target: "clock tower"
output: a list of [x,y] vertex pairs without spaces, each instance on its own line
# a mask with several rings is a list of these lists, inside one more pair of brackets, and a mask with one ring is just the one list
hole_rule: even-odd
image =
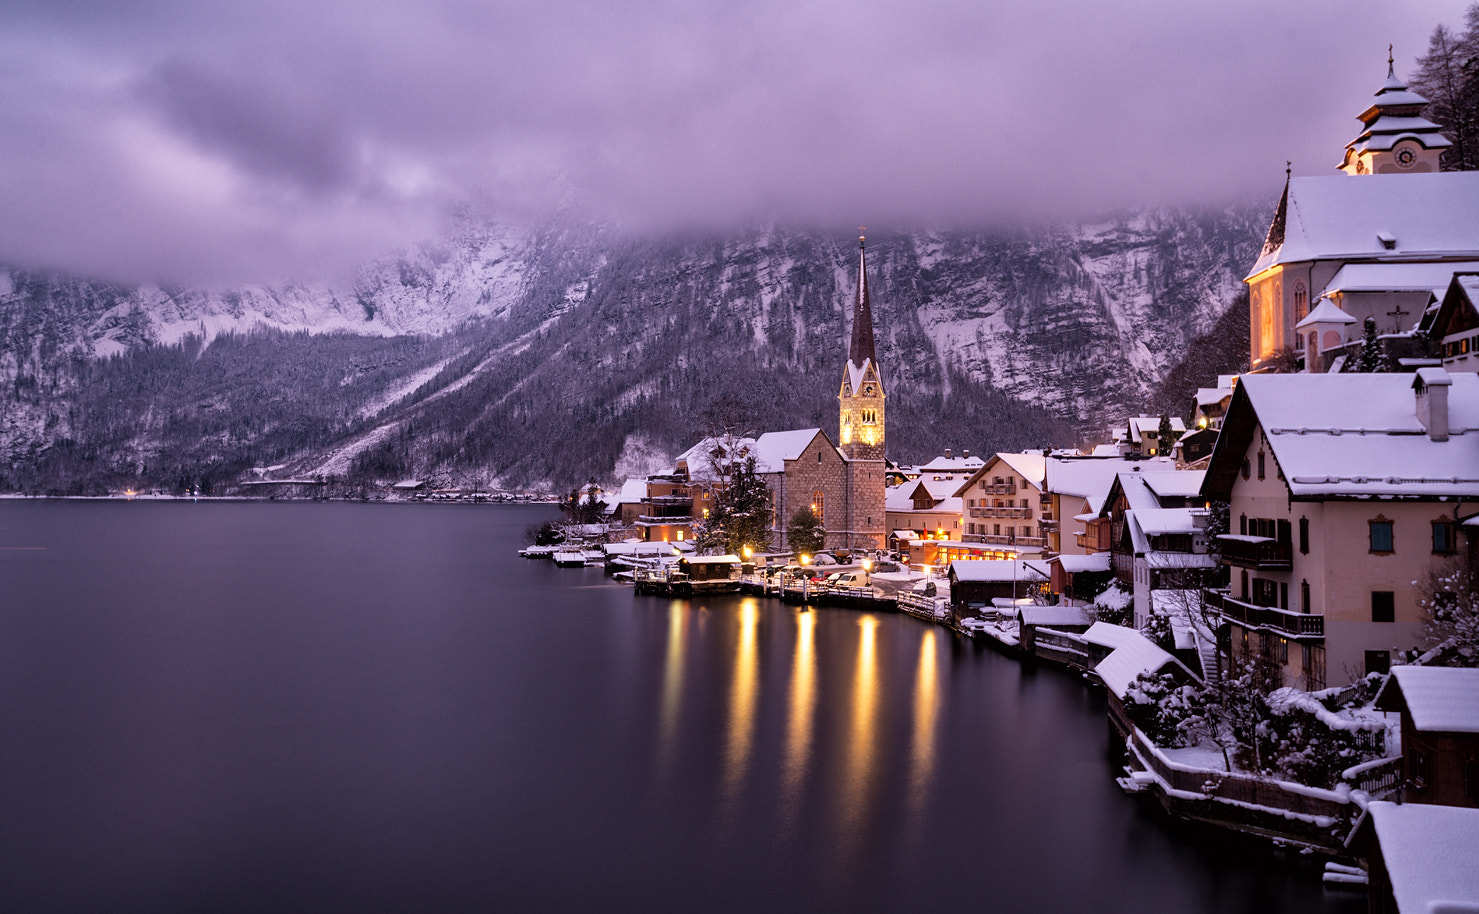
[[1358,116],[1364,126],[1362,132],[1348,144],[1340,170],[1350,175],[1430,173],[1439,171],[1439,157],[1452,143],[1442,135],[1440,126],[1420,116],[1428,100],[1410,90],[1394,72],[1394,60],[1389,49],[1389,71],[1386,81],[1376,94],[1374,101]]

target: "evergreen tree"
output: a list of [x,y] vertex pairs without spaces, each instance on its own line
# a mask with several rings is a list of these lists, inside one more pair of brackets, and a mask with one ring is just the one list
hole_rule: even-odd
[[1465,31],[1457,33],[1440,23],[1431,35],[1428,52],[1417,60],[1417,68],[1411,79],[1411,87],[1431,103],[1424,109],[1424,116],[1440,125],[1453,145],[1442,153],[1440,160],[1442,170],[1479,170],[1479,3],[1472,3],[1465,13]]
[[1160,417],[1157,434],[1157,454],[1168,457],[1172,452],[1172,447],[1181,434],[1174,430],[1168,414],[1163,413]]
[[809,506],[802,506],[791,516],[787,531],[787,538],[792,550],[798,554],[814,554],[825,545],[824,530],[820,521]]
[[1361,373],[1376,373],[1384,370],[1384,356],[1381,344],[1377,336],[1375,318],[1367,317],[1364,322],[1362,347],[1356,361],[1354,371]]
[[752,454],[742,462],[734,464],[726,486],[717,492],[709,515],[697,528],[695,542],[700,552],[721,552],[743,556],[746,548],[758,553],[770,549],[770,515],[771,495],[767,485],[757,472],[755,459]]

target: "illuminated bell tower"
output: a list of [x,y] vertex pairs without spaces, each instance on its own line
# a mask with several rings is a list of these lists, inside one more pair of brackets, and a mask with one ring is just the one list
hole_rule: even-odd
[[876,360],[869,293],[866,276],[865,241],[860,237],[858,277],[850,348],[839,394],[839,439],[842,451],[851,460],[883,460],[885,439],[885,394]]

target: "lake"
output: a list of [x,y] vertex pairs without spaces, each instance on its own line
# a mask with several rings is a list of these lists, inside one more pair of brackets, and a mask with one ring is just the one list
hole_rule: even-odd
[[0,898],[14,911],[882,911],[935,908],[1001,911],[1190,912],[1365,911],[1363,895],[1325,893],[1317,874],[1265,849],[1184,834],[1115,786],[1104,700],[1062,672],[1032,669],[908,616],[799,608],[741,596],[688,601],[636,596],[595,569],[567,570],[516,556],[524,528],[554,515],[550,507],[0,500]]

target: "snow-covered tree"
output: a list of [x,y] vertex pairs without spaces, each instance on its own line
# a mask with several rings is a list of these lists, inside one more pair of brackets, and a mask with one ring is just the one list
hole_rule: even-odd
[[1479,667],[1479,574],[1456,564],[1432,571],[1424,578],[1414,582],[1420,607],[1425,613],[1429,647],[1436,651],[1436,662],[1468,667]]
[[1376,323],[1374,318],[1368,316],[1364,321],[1362,346],[1353,370],[1359,373],[1376,373],[1388,371],[1384,348],[1377,335]]
[[787,529],[787,540],[792,550],[799,554],[813,554],[822,548],[825,543],[824,530],[820,521],[810,506],[802,506],[791,516]]
[[762,553],[770,548],[770,515],[771,495],[768,487],[757,471],[755,457],[751,454],[744,461],[734,464],[729,472],[726,485],[717,492],[709,516],[697,526],[695,533],[696,546],[700,552],[720,552],[743,556],[745,548]]

